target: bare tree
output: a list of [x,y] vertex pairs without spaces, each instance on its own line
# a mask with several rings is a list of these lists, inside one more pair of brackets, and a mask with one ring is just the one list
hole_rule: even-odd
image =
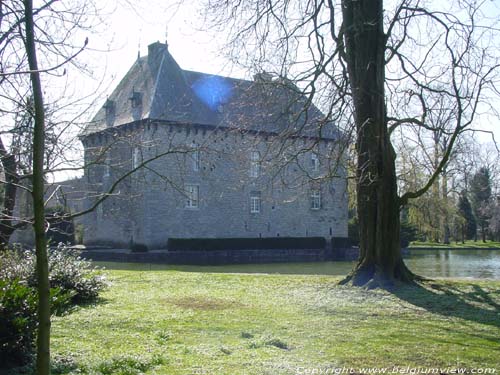
[[[493,109],[492,99],[499,96],[495,86],[498,78],[499,56],[496,47],[497,35],[496,20],[487,18],[487,2],[428,2],[416,0],[401,0],[388,5],[381,0],[305,1],[290,1],[257,0],[243,2],[215,0],[207,4],[213,24],[230,29],[229,52],[233,60],[252,68],[273,68],[296,83],[310,99],[321,106],[329,118],[341,124],[347,130],[354,129],[357,157],[357,207],[360,231],[360,258],[355,270],[344,281],[371,287],[393,285],[396,281],[411,282],[416,278],[406,267],[401,257],[399,235],[399,209],[429,190],[446,167],[458,138],[473,126],[479,113]],[[430,120],[445,119],[446,143],[433,162],[433,169],[427,180],[413,190],[398,192],[396,169],[397,155],[392,144],[395,130],[408,139],[410,128],[431,139],[443,122]]]
[[[47,122],[47,109],[52,104],[44,104],[44,96],[48,96],[48,78],[64,76],[69,65],[77,66],[76,56],[85,48],[87,42],[74,43],[73,35],[79,30],[85,29],[86,19],[94,14],[92,2],[82,2],[62,3],[51,0],[36,3],[35,9],[31,0],[12,0],[0,2],[0,25],[2,32],[0,36],[0,86],[2,90],[0,97],[0,154],[4,178],[2,182],[4,194],[3,205],[0,221],[0,240],[2,247],[7,245],[13,231],[28,224],[32,225],[35,233],[36,251],[36,268],[38,291],[38,323],[36,367],[38,374],[50,374],[50,299],[47,257],[45,207],[44,187],[47,174],[55,169],[62,159],[60,151],[69,144],[62,141],[69,122],[57,123]],[[33,210],[26,218],[16,216],[15,208],[20,188],[26,191],[32,196]]]

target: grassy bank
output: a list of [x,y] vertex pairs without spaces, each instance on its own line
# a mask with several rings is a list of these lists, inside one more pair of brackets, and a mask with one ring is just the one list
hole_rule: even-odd
[[108,271],[112,285],[103,295],[103,301],[96,306],[82,308],[64,317],[57,317],[53,323],[53,353],[56,360],[55,372],[69,374],[273,374],[292,374],[307,373],[305,369],[325,369],[346,366],[359,370],[364,367],[433,366],[494,367],[499,371],[500,353],[500,282],[429,282],[419,289],[406,288],[392,295],[382,291],[368,291],[336,285],[338,278],[325,276],[222,274],[170,271]]
[[447,244],[432,242],[415,241],[410,244],[410,248],[418,247],[433,248],[454,248],[458,249],[463,248],[468,248],[466,249],[473,248],[482,249],[491,248],[500,249],[500,242],[491,241],[483,242],[480,240],[476,241],[468,240],[463,243],[461,242],[458,243],[454,242]]

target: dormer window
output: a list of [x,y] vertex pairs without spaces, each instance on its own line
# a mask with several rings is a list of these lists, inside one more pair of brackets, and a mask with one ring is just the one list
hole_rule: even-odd
[[133,108],[137,108],[141,106],[142,104],[142,95],[141,93],[134,90],[133,90],[131,95],[129,99],[131,102],[132,109]]
[[103,107],[104,107],[106,112],[106,116],[113,114],[114,114],[115,110],[115,104],[113,100],[107,99]]
[[115,118],[115,103],[113,100],[107,99],[106,102],[103,107],[105,110],[105,118],[107,126],[112,126],[114,122]]

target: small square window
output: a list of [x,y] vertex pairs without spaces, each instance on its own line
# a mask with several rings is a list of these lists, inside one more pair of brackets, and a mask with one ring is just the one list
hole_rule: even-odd
[[186,184],[185,187],[185,196],[186,200],[185,203],[185,207],[191,209],[199,208],[199,187],[198,185],[190,184]]
[[310,208],[314,210],[319,210],[321,207],[321,191],[318,189],[313,189],[315,190],[311,190],[310,197]]
[[250,213],[260,213],[261,211],[261,193],[259,192],[252,192],[250,195]]

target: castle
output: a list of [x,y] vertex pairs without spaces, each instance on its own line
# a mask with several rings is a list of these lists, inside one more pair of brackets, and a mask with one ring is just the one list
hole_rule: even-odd
[[229,78],[181,69],[169,52],[167,44],[158,43],[150,44],[147,57],[139,57],[80,136],[84,148],[85,170],[83,180],[86,192],[85,207],[91,207],[105,195],[105,200],[83,219],[85,244],[121,247],[140,244],[152,249],[166,248],[168,238],[201,238],[303,236],[347,237],[347,199],[346,174],[341,145],[341,134],[333,123],[326,118],[290,80],[265,73],[257,74],[252,81]]

